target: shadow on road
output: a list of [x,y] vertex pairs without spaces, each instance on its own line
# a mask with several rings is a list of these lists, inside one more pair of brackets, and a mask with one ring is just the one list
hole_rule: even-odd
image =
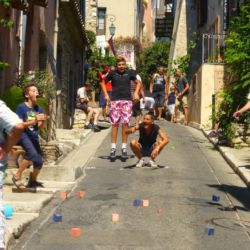
[[231,206],[222,208],[225,211],[230,211],[235,210],[250,211],[250,192],[248,188],[246,187],[242,187],[230,185],[223,184],[221,185],[207,185],[210,187],[215,188],[218,190],[223,191],[227,194],[229,194],[238,200],[243,206],[237,206],[231,207]]

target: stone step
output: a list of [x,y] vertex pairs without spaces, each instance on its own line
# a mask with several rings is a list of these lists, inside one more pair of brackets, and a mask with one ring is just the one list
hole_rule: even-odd
[[13,213],[13,217],[9,219],[6,219],[6,228],[5,239],[6,243],[11,244],[11,242],[15,242],[15,239],[20,237],[20,236],[24,230],[31,222],[37,218],[38,218],[39,214],[37,213]]
[[14,212],[36,213],[40,213],[38,212],[53,198],[53,194],[52,193],[48,194],[40,193],[39,194],[35,193],[14,193],[10,190],[10,186],[8,191],[5,186],[4,191],[4,204],[8,204],[12,206]]

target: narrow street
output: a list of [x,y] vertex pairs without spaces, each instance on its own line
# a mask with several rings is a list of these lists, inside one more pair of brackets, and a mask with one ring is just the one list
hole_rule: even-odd
[[[170,142],[160,155],[157,161],[159,168],[153,169],[147,167],[141,168],[134,168],[136,160],[130,150],[128,162],[122,162],[118,159],[111,163],[107,158],[110,147],[110,134],[106,137],[94,156],[85,167],[86,171],[75,190],[70,193],[68,198],[63,202],[60,198],[60,194],[43,210],[39,218],[27,228],[16,246],[11,247],[11,249],[39,250],[45,249],[52,250],[96,250],[129,249],[133,250],[204,249],[249,249],[250,237],[250,213],[250,193],[246,186],[227,164],[200,131],[191,128],[165,122],[158,122],[170,137]],[[149,200],[149,207],[137,207],[133,205],[135,199]],[[81,235],[77,237],[70,236],[70,229],[75,227],[81,228]],[[54,222],[52,218],[55,212],[62,214],[62,222]],[[74,194],[79,190],[85,190],[87,195],[81,199]],[[214,228],[214,235],[206,235],[205,230],[208,225]],[[112,213],[120,214],[118,222],[112,222]],[[212,195],[218,195],[220,200],[216,202],[212,200]],[[76,160],[78,162],[82,159],[72,159],[72,166]],[[130,139],[136,135],[130,135]],[[117,153],[121,152],[118,147]]]

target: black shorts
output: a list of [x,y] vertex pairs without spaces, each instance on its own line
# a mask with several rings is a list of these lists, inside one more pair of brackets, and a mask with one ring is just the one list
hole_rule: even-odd
[[88,105],[84,103],[85,104],[77,104],[77,108],[83,110],[87,115],[88,111]]

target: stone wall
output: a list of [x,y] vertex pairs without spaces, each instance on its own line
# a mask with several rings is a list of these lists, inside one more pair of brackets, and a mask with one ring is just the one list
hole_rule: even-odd
[[236,129],[235,137],[236,135],[235,139],[232,140],[232,146],[237,147],[250,147],[250,129],[249,124],[235,124],[235,131]]
[[97,1],[95,0],[86,0],[86,13],[85,24],[86,30],[90,30],[94,32],[96,32],[96,30],[97,22],[96,24],[97,18]]
[[47,163],[52,163],[56,162],[58,158],[62,155],[62,153],[59,148],[58,144],[59,143],[55,141],[51,141],[47,143],[42,143],[41,146],[42,152],[44,163],[49,164]]

